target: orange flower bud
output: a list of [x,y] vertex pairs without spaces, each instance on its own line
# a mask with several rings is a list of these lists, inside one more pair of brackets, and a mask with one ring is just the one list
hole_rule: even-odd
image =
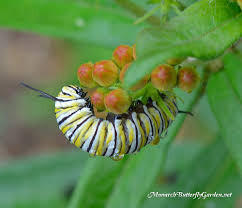
[[78,68],[77,75],[81,86],[91,88],[95,87],[97,85],[93,79],[92,75],[93,69],[93,64],[91,62],[83,64]]
[[174,68],[174,67],[171,66],[166,64],[164,64],[157,67],[152,71],[151,76],[151,81],[154,87],[160,90],[166,91],[167,90],[171,90],[174,86],[175,88],[176,82],[176,72]]
[[105,105],[108,110],[113,113],[118,114],[126,113],[131,103],[131,100],[128,94],[125,90],[120,89],[116,89],[111,91],[105,96],[104,101]]
[[102,60],[104,61],[100,61],[94,64],[93,77],[93,78],[98,84],[102,86],[107,87],[115,83],[118,77],[118,69],[116,65],[110,60]]
[[[140,89],[144,87],[147,83],[150,77],[148,74],[147,76],[146,76],[131,88],[131,90],[135,91]],[[131,63],[129,63],[125,65],[120,72],[119,78],[122,83],[124,82],[124,78],[125,74],[129,67]]]
[[103,88],[99,88],[97,89],[92,93],[91,97],[91,101],[93,105],[98,111],[102,111],[105,110],[104,100],[105,92],[106,92]]
[[195,68],[191,67],[184,67],[180,69],[178,73],[178,87],[187,92],[188,93],[192,92],[193,89],[195,89],[199,82],[200,78]]
[[117,47],[114,51],[112,57],[113,61],[121,68],[126,64],[132,61],[133,61],[133,50],[130,46],[126,45],[121,45]]

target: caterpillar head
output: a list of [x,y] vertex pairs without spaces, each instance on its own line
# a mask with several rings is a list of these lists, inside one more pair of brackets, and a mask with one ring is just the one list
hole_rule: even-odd
[[86,97],[87,93],[88,92],[84,92],[82,88],[78,87],[76,87],[76,92],[79,96],[83,98]]

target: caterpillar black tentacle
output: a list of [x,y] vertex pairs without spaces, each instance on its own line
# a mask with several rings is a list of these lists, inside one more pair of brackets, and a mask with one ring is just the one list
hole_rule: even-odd
[[[106,119],[97,118],[94,113],[92,105],[89,98],[86,98],[86,93],[81,88],[72,85],[63,87],[60,93],[55,97],[44,92],[31,87],[25,84],[21,84],[24,86],[40,93],[40,96],[51,99],[55,102],[55,112],[57,121],[59,128],[70,142],[84,151],[94,156],[103,156],[110,157],[115,160],[122,159],[125,154],[130,154],[138,152],[145,146],[149,144],[156,144],[160,141],[160,136],[166,132],[172,121],[158,105],[155,101],[149,98],[147,104],[144,104],[140,101],[134,101],[130,107],[127,113],[117,115],[109,112]],[[172,113],[174,117],[179,113],[176,103],[176,98],[167,96],[161,94],[161,97],[171,113]]]
[[30,86],[24,83],[20,83],[20,85],[21,85],[32,90],[37,92],[41,94],[38,96],[50,99],[54,101],[58,100],[56,99],[57,98],[49,94],[37,89]]
[[187,114],[191,116],[193,116],[193,113],[192,112],[184,111],[179,110],[178,113],[182,113]]

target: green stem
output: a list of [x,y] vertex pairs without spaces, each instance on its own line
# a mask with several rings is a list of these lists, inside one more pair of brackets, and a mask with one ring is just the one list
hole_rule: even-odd
[[[189,104],[186,110],[185,108],[185,110],[190,112],[191,110],[192,112],[193,107],[196,106],[196,105],[200,99],[203,95],[204,94],[204,90],[206,87],[207,82],[208,78],[207,74],[205,73],[207,72],[202,71],[201,80],[202,80],[199,86],[196,90],[195,94],[192,100]],[[182,117],[183,118],[179,120],[179,124],[181,124],[177,126],[180,126],[184,122],[186,115],[181,115]],[[168,146],[171,144],[175,136],[170,138],[173,138],[173,139],[167,141],[168,145],[167,143]]]
[[208,81],[211,74],[212,74],[211,71],[207,70],[206,70],[204,67],[203,72],[201,79],[201,86],[199,91],[199,95],[195,101],[194,100],[194,105],[198,105],[197,104],[200,99],[205,93]]
[[153,10],[148,11],[145,15],[135,21],[134,24],[138,24],[144,21],[154,14],[157,10],[161,8],[162,5],[160,4],[156,6],[152,9]]
[[174,0],[173,3],[173,4],[176,8],[176,9],[180,11],[178,12],[182,12],[185,8],[185,6],[180,2],[176,0]]
[[[142,8],[138,6],[134,3],[128,0],[113,0],[116,2],[121,6],[132,13],[137,17],[141,17],[145,15],[147,11]],[[160,21],[159,18],[158,18],[154,16],[150,16],[147,20],[150,24],[155,25],[160,25]]]
[[123,86],[122,83],[119,82],[112,85],[113,86],[108,87],[109,90],[113,90],[119,88],[121,88],[122,90]]
[[175,11],[177,15],[180,15],[182,11],[174,4],[171,5],[171,6]]
[[132,98],[132,100],[136,100],[144,96],[148,90],[152,87],[152,84],[151,83],[147,83],[145,87],[137,91],[130,91],[130,94]]

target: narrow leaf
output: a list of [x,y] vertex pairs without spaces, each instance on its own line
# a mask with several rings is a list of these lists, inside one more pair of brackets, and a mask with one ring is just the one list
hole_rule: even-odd
[[123,14],[118,10],[105,9],[100,7],[96,8],[95,6],[81,3],[52,0],[16,0],[14,1],[0,1],[0,26],[13,29],[30,31],[56,37],[65,38],[81,41],[88,43],[93,43],[99,45],[113,47],[121,43],[126,44],[132,44],[141,26],[134,27],[133,24],[134,19],[127,16],[127,12]]
[[114,185],[118,181],[118,176],[122,169],[125,162],[125,159],[121,161],[116,162],[108,158],[104,158],[99,157],[95,158],[92,158],[88,161],[84,171],[81,175],[78,184],[69,204],[69,208],[79,208],[83,207],[84,208],[89,207],[87,208],[105,207],[106,200],[111,193]]
[[[220,130],[222,136],[225,140],[228,147],[231,153],[237,162],[240,169],[242,175],[242,143],[241,134],[242,112],[242,108],[240,100],[228,79],[225,72],[219,72],[210,79],[208,85],[208,96],[211,108],[219,124]],[[236,69],[240,72],[235,73],[241,77],[242,71],[238,69]]]
[[17,207],[41,207],[52,208],[56,205],[58,207],[64,207],[68,198],[68,193],[76,182],[81,171],[86,163],[87,155],[79,151],[75,151],[73,152],[65,152],[42,156],[31,156],[33,157],[14,161],[9,161],[5,164],[1,164],[0,169],[0,207],[8,208]]
[[242,69],[242,61],[239,57],[234,54],[230,53],[231,54],[226,54],[226,55],[223,60],[224,60],[224,65],[225,63],[224,69],[225,67],[225,72],[229,80],[230,81],[233,88],[238,97],[239,97],[240,101],[242,101],[242,83],[241,85],[242,75],[241,71]]

